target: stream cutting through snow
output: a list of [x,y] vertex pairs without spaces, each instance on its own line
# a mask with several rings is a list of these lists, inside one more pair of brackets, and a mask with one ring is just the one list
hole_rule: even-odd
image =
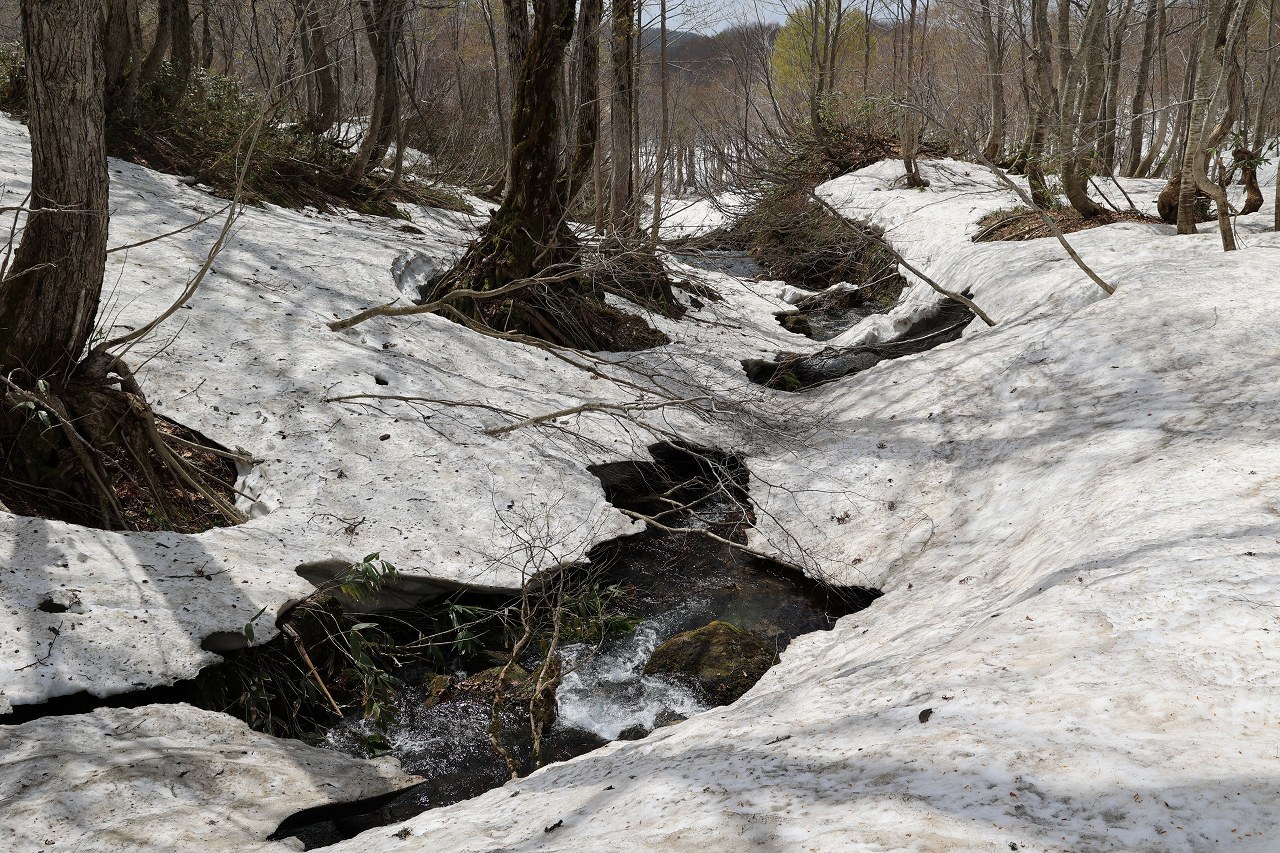
[[[661,518],[665,525],[685,532],[650,531],[599,545],[587,555],[596,586],[611,590],[629,628],[558,648],[561,677],[555,696],[555,719],[545,734],[544,761],[563,761],[619,739],[635,739],[713,707],[716,703],[688,679],[644,673],[654,650],[672,638],[718,621],[730,623],[779,653],[797,636],[831,628],[837,618],[869,605],[878,591],[827,586],[783,565],[754,556],[741,547],[752,518],[745,468],[736,457],[713,450],[662,443],[649,448],[654,462],[620,462],[592,467],[610,501],[619,507]],[[427,780],[400,794],[342,812],[296,815],[280,827],[278,837],[297,836],[312,850],[376,826],[405,820],[413,814],[474,797],[509,780],[508,762],[495,750],[490,732],[528,730],[528,716],[503,707],[495,724],[492,696],[455,690],[441,699],[441,675],[422,670],[398,673],[405,686],[397,693],[395,718],[383,733],[365,720],[350,718],[328,733],[328,746],[358,755],[393,754],[406,770]],[[753,261],[743,253],[717,252],[685,258],[705,268],[744,277],[760,274]],[[466,684],[477,672],[460,668],[445,677],[451,685]],[[536,653],[516,659],[530,673],[543,662]],[[515,759],[531,771],[530,756],[516,749]]]

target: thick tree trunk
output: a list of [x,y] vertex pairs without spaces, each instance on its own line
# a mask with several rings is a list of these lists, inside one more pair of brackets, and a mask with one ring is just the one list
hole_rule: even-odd
[[57,387],[65,384],[90,339],[97,314],[103,281],[108,223],[108,177],[105,148],[104,66],[98,20],[99,0],[24,0],[21,11],[28,66],[28,97],[33,106],[29,124],[32,149],[32,208],[11,270],[0,286],[0,371],[22,371],[30,379],[42,379]]
[[109,0],[104,5],[103,34],[106,91],[109,108],[131,116],[135,110],[143,60],[141,30],[138,8],[138,0]]
[[495,275],[484,285],[492,287],[535,274],[551,262],[549,255],[560,242],[565,226],[561,195],[557,192],[559,175],[558,146],[561,116],[556,95],[566,50],[573,34],[575,12],[573,0],[536,0],[534,21],[526,54],[515,87],[512,121],[512,144],[509,162],[512,183],[499,209],[494,214],[489,232],[508,248]]
[[334,65],[329,52],[328,31],[317,7],[318,0],[295,0],[295,7],[307,76],[315,92],[315,103],[305,121],[306,128],[317,133],[323,133],[331,129],[336,122],[338,110],[338,92]]
[[524,62],[531,38],[527,0],[504,0],[503,6],[508,68],[510,87],[513,94],[520,81],[524,66]]
[[192,19],[188,0],[167,0],[171,5],[171,41],[170,62],[179,93],[185,91],[190,80],[194,61],[194,45]]

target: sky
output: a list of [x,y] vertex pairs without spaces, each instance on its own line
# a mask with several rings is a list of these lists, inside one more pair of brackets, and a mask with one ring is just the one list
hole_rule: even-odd
[[[689,30],[707,33],[717,32],[732,24],[747,21],[764,21],[781,23],[785,17],[783,3],[778,0],[726,0],[720,3],[713,0],[668,0],[669,27],[673,29]],[[656,17],[658,0],[645,0],[646,16],[651,10]]]

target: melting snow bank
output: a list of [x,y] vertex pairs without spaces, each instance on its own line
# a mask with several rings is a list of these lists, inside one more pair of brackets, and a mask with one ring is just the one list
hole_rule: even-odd
[[973,246],[965,237],[982,211],[1015,203],[994,189],[931,170],[931,192],[887,190],[888,165],[825,187],[858,216],[893,218],[885,232],[903,254],[953,288],[969,288],[1001,326],[794,397],[796,418],[821,425],[786,451],[757,448],[748,459],[758,520],[752,542],[839,580],[884,588],[876,606],[792,643],[774,669],[743,699],[632,743],[617,744],[471,800],[346,842],[335,850],[582,850],[639,849],[685,851],[906,849],[1206,849],[1231,842],[1232,849],[1268,850],[1280,828],[1280,621],[1280,434],[1280,337],[1274,319],[1280,304],[1280,238],[1264,230],[1270,209],[1240,222],[1245,249],[1224,256],[1213,234],[1177,238],[1161,226],[1115,225],[1075,235],[1072,242],[1120,292],[1104,301],[1053,241]]
[[416,781],[391,760],[357,761],[337,753],[263,735],[226,716],[183,705],[154,705],[140,709],[101,709],[90,714],[42,719],[14,727],[0,727],[0,847],[11,851],[44,850],[251,851],[290,850],[292,846],[265,841],[282,819],[300,809],[370,797],[402,788]]

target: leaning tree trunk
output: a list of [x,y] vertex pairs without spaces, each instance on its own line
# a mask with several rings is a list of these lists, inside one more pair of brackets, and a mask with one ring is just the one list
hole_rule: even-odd
[[394,139],[400,116],[398,58],[405,14],[405,0],[376,0],[372,5],[363,7],[367,34],[374,60],[375,70],[374,91],[369,122],[360,147],[348,168],[345,181],[347,190],[353,189],[370,171],[381,163]]
[[96,320],[103,281],[108,224],[108,177],[105,147],[104,66],[98,22],[99,0],[23,0],[21,13],[25,41],[28,47],[28,97],[32,106],[29,124],[32,149],[31,211],[9,274],[0,285],[0,368],[6,375],[18,370],[30,380],[43,380],[56,387],[65,384],[88,343]]
[[[1239,103],[1238,91],[1240,72],[1238,57],[1241,38],[1246,31],[1254,6],[1254,0],[1217,0],[1211,3],[1201,33],[1201,43],[1187,143],[1182,164],[1177,223],[1179,234],[1196,234],[1195,196],[1198,191],[1214,200],[1224,251],[1233,251],[1236,247],[1231,225],[1225,188],[1207,179],[1209,153],[1221,142],[1232,122]],[[1210,119],[1225,94],[1227,108],[1211,134],[1209,130]]]

